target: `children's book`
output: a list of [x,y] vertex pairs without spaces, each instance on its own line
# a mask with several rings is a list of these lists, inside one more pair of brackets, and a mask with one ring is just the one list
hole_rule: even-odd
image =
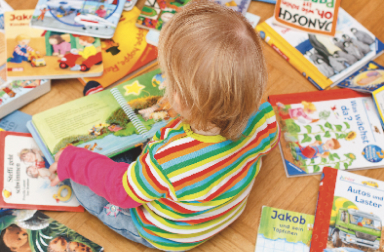
[[[146,69],[155,64],[157,57],[157,47],[147,44],[145,38],[148,32],[147,30],[136,27],[135,22],[141,11],[135,6],[130,12],[123,12],[115,33],[112,39],[102,39],[101,42],[102,55],[104,67],[103,75],[99,77],[91,77],[78,79],[85,85],[91,81],[96,81],[104,87],[112,85],[118,81],[136,71]],[[129,34],[129,39],[126,38]]]
[[330,252],[334,251],[361,252],[375,252],[383,251],[384,241],[382,224],[384,219],[384,182],[367,177],[327,167],[324,169],[320,185],[313,235],[310,252]]
[[133,9],[137,2],[137,0],[126,0],[125,4],[124,5],[124,11],[129,11]]
[[297,176],[320,174],[325,166],[330,166],[344,170],[352,170],[384,167],[384,132],[371,95],[359,93],[348,89],[339,89],[320,92],[311,92],[270,96],[269,100],[274,108],[278,122],[281,128],[281,135],[280,148],[284,166],[288,177]]
[[42,78],[55,79],[100,76],[103,72],[102,57],[100,39],[87,36],[79,36],[66,33],[62,33],[33,28],[29,27],[29,22],[32,17],[33,10],[19,10],[5,13],[5,22],[7,57],[7,80],[44,79]]
[[276,4],[276,1],[278,0],[252,0],[254,1],[263,2],[272,4]]
[[56,0],[39,0],[35,9],[30,23],[32,27],[47,30],[59,32],[75,34],[101,38],[112,38],[124,7],[127,1],[125,0],[72,0],[68,1]]
[[294,0],[293,0],[277,0],[274,14],[275,22],[280,25],[293,29],[314,34],[334,36],[336,32],[336,28],[338,12],[341,0],[323,1]]
[[166,119],[173,115],[169,110],[169,104],[163,100],[164,77],[158,69],[120,84],[112,89],[99,92],[34,115],[31,122],[27,125],[31,133],[50,164],[54,162],[53,156],[61,149],[71,145],[87,149],[111,157],[138,145],[150,138],[162,127],[166,125]]
[[376,90],[383,86],[384,86],[384,67],[378,64],[373,61],[370,61],[358,70],[346,78],[337,85],[343,88],[349,88],[358,91],[371,93]]
[[314,216],[270,207],[263,206],[261,216],[256,245],[255,252],[309,252],[309,250],[312,234],[314,220]]
[[384,44],[379,40],[375,36],[341,8],[339,10],[335,38],[323,35],[316,35],[290,29],[273,24],[273,17],[258,25],[256,29],[264,40],[307,79],[320,90],[326,89],[337,84],[383,52]]
[[29,132],[26,126],[27,122],[31,120],[32,116],[17,110],[12,113],[0,119],[0,129],[7,131],[19,132],[24,133],[29,133]]
[[0,0],[0,30],[3,30],[4,28],[4,13],[8,11],[13,11],[13,8],[10,6],[9,5],[5,0]]
[[0,84],[0,118],[5,116],[27,104],[46,93],[50,91],[51,87],[51,80],[18,80],[16,81],[10,81]]
[[86,238],[75,231],[45,215],[41,212],[36,210],[18,210],[8,209],[0,213],[0,221],[2,224],[0,228],[1,235],[0,240],[0,251],[6,252],[10,251],[27,252],[60,252],[64,251],[73,252],[100,252],[104,251],[102,247]]
[[1,192],[0,203],[0,207],[8,208],[27,209],[49,210],[62,211],[83,211],[83,210],[72,191],[69,180],[66,180],[54,187],[50,186],[50,181],[57,176],[49,172],[49,165],[44,155],[38,147],[30,134],[4,131],[0,133],[0,186]]

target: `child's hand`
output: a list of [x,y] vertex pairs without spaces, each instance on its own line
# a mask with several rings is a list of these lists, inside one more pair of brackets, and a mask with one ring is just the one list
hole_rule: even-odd
[[[53,174],[57,173],[57,167],[59,159],[63,151],[63,149],[61,149],[55,156],[55,162],[50,166],[49,171]],[[52,179],[51,180],[51,184],[49,185],[54,186],[55,186],[60,183],[60,180],[58,176],[56,174],[56,177]]]

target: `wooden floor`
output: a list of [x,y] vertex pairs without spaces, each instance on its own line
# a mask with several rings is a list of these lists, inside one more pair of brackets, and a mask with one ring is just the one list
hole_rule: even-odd
[[[193,251],[244,251],[249,252],[254,251],[261,210],[262,205],[265,205],[314,215],[316,206],[320,176],[311,176],[300,178],[286,178],[279,150],[275,150],[263,159],[263,165],[250,195],[246,209],[242,216],[226,229]],[[71,228],[104,247],[106,252],[125,251],[153,251],[143,246],[129,241],[105,227],[99,220],[87,213],[75,213],[45,212],[51,217],[67,225]],[[264,44],[264,49],[269,71],[269,81],[266,96],[272,94],[303,92],[317,89],[312,85],[274,51],[268,45]],[[341,6],[382,41],[384,41],[384,0],[342,0]],[[25,113],[34,114],[81,97],[83,88],[77,78],[67,80],[54,80],[52,84],[52,91],[21,109]],[[248,12],[261,16],[261,22],[273,15],[274,5],[252,1]],[[7,0],[14,9],[31,9],[35,7],[37,0]],[[375,169],[377,170],[361,171],[357,173],[384,181],[384,169]],[[379,64],[384,65],[384,55],[375,60]]]

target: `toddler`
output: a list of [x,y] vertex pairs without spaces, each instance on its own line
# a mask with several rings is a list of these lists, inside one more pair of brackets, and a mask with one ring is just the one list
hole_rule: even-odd
[[17,63],[21,63],[24,61],[28,61],[29,52],[33,52],[35,50],[28,45],[30,41],[30,37],[26,35],[22,34],[16,37],[17,44],[12,55],[14,57],[9,58],[8,61],[8,62]]
[[79,202],[92,214],[96,216],[109,227],[129,239],[151,248],[176,251],[189,250],[203,243],[235,221],[244,210],[248,197],[261,166],[261,157],[275,147],[279,138],[279,132],[272,106],[268,103],[260,103],[266,83],[267,72],[261,47],[261,41],[251,26],[241,14],[212,2],[200,1],[188,5],[171,19],[161,31],[159,46],[159,62],[166,79],[166,97],[179,116],[158,131],[136,160],[129,164],[115,162],[104,156],[71,146],[56,155],[56,162],[49,169],[54,172],[59,176],[52,181],[52,185],[69,178]]

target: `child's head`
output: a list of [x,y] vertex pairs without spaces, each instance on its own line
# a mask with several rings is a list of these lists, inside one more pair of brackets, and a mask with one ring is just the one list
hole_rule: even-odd
[[85,36],[79,36],[79,41],[80,45],[84,46],[94,43],[95,39],[93,37]]
[[36,159],[36,154],[31,150],[33,149],[26,149],[28,148],[24,149],[19,153],[19,157],[21,161],[25,162],[29,162],[30,163],[35,161]]
[[65,40],[59,35],[51,35],[49,38],[49,43],[53,45],[57,45],[63,43],[61,42],[65,42]]
[[160,35],[159,48],[159,63],[166,76],[166,95],[175,109],[180,111],[187,121],[200,130],[208,130],[212,124],[220,129],[220,135],[233,140],[240,136],[250,116],[257,111],[267,81],[267,72],[261,45],[261,40],[247,20],[239,13],[209,1],[194,1],[185,7],[168,22],[164,26]]
[[37,178],[39,175],[38,168],[34,166],[30,166],[26,168],[26,173],[29,177],[33,178]]
[[324,145],[325,149],[330,150],[330,149],[335,150],[340,148],[341,146],[338,140],[334,138],[327,140]]
[[99,8],[101,10],[102,10],[106,7],[104,5],[100,5]]
[[17,43],[20,45],[25,45],[29,44],[30,40],[30,37],[26,35],[22,34],[21,34],[17,36],[16,39]]

